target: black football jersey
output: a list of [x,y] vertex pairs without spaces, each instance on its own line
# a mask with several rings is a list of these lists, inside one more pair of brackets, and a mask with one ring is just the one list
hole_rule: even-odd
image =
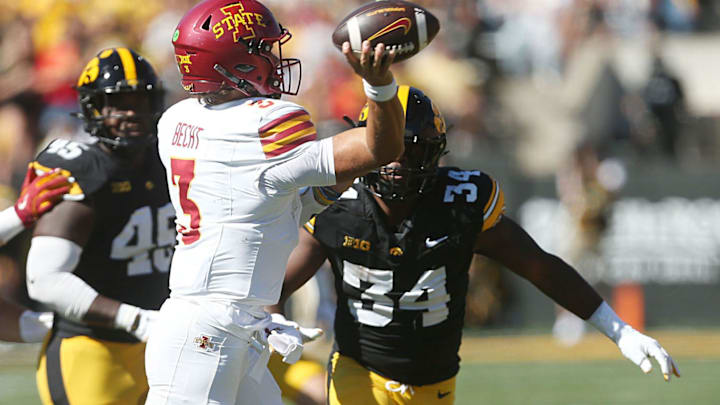
[[439,169],[437,180],[431,191],[423,196],[412,215],[393,230],[386,225],[385,215],[378,206],[369,190],[361,184],[355,184],[333,205],[307,222],[304,227],[324,246],[333,269],[338,300],[334,328],[337,347],[341,354],[351,357],[369,369],[401,383],[416,385],[432,384],[453,377],[459,370],[459,352],[468,284],[468,270],[473,254],[474,241],[477,234],[495,225],[504,211],[503,193],[495,181],[483,172],[444,167]]
[[[98,144],[82,143],[59,139],[54,141],[40,153],[33,164],[38,169],[60,168],[77,180],[70,193],[72,199],[86,201],[93,206],[95,217],[93,228],[74,273],[102,295],[146,309],[158,309],[169,293],[168,286],[169,267],[175,241],[174,210],[169,198],[164,168],[154,147],[148,149],[142,168],[132,168],[125,162],[112,154],[104,152]],[[71,321],[56,314],[55,328],[70,335],[85,335],[107,340],[122,341],[137,341],[133,336],[123,331],[98,327]]]

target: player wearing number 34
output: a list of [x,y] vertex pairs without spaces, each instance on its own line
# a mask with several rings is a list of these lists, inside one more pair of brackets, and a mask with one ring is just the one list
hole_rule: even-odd
[[[452,404],[455,396],[455,376],[459,369],[458,350],[460,346],[468,282],[468,269],[474,254],[486,255],[528,280],[549,297],[594,325],[617,343],[622,353],[646,371],[650,370],[650,356],[657,360],[666,379],[677,370],[671,358],[657,342],[624,324],[577,272],[560,259],[540,249],[525,231],[504,214],[503,190],[496,181],[481,171],[438,166],[446,146],[445,123],[439,111],[425,94],[416,88],[401,85],[397,95],[406,110],[405,152],[398,160],[367,175],[341,196],[336,203],[306,223],[298,244],[290,257],[281,301],[311,277],[327,258],[332,266],[338,300],[334,327],[337,346],[329,367],[329,404],[353,405]],[[365,125],[366,115],[363,110],[359,125]]]
[[163,108],[163,91],[152,67],[144,58],[128,48],[115,48],[102,51],[88,63],[78,80],[77,87],[80,111],[77,115],[83,120],[85,129],[97,142],[82,143],[59,139],[52,142],[30,165],[39,172],[59,167],[62,173],[75,179],[65,200],[37,221],[27,261],[27,284],[29,296],[55,312],[54,325],[43,349],[37,373],[38,390],[43,403],[119,403],[136,404],[142,402],[148,391],[143,360],[149,325],[159,307],[168,294],[168,271],[175,238],[174,211],[169,199],[164,171],[156,150],[156,124]]

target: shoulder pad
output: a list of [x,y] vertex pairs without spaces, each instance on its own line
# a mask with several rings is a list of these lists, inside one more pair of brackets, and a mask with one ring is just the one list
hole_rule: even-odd
[[95,145],[72,141],[65,139],[57,139],[51,142],[38,156],[30,165],[39,173],[59,168],[64,175],[75,179],[68,196],[64,199],[80,201],[91,195],[104,185],[109,176],[110,158]]

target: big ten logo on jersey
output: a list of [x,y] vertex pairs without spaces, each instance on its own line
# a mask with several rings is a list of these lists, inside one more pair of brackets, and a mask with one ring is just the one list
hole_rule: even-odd
[[356,238],[346,235],[345,234],[344,239],[342,246],[344,247],[348,247],[366,252],[370,250],[371,244],[369,241]]
[[443,202],[454,202],[457,197],[463,196],[465,202],[472,203],[477,200],[478,194],[477,185],[470,181],[471,176],[480,176],[481,174],[480,170],[464,171],[460,171],[450,170],[447,176],[461,183],[457,184],[448,184],[446,187]]
[[113,240],[109,257],[114,260],[129,260],[127,266],[127,276],[131,277],[151,274],[154,270],[166,274],[169,270],[176,233],[174,224],[175,212],[171,202],[159,208],[153,208],[145,206],[135,210],[122,230]]
[[264,17],[262,14],[244,11],[244,7],[241,1],[236,2],[221,8],[221,11],[227,16],[219,22],[213,25],[212,29],[216,39],[218,39],[230,32],[232,33],[234,42],[238,42],[241,39],[248,40],[256,37],[253,25],[257,25],[263,27],[267,27],[263,21]]
[[182,122],[178,122],[171,142],[172,146],[176,146],[191,149],[197,149],[199,145],[199,133],[204,130],[204,128]]
[[71,160],[76,158],[80,156],[82,152],[89,149],[87,145],[80,143],[64,139],[57,139],[50,144],[46,149],[46,153],[52,154],[56,154],[62,158],[66,160]]

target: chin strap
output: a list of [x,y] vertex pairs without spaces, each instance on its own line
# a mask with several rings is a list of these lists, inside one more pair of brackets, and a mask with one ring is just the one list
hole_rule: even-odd
[[351,118],[346,115],[344,115],[343,118],[344,121],[349,124],[351,128],[355,128],[359,126],[358,124],[354,122]]
[[251,97],[258,97],[262,96],[248,81],[240,78],[232,74],[226,69],[219,64],[215,64],[213,68],[215,70],[228,80],[232,82],[238,89],[244,92]]

